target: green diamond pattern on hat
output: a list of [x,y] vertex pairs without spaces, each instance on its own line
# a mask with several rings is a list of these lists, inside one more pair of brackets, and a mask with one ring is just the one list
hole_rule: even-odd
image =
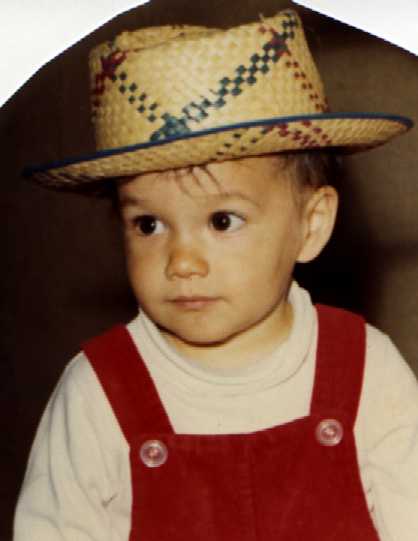
[[[151,135],[150,141],[160,141],[165,138],[172,136],[171,126],[175,123],[180,131],[175,132],[180,135],[191,132],[188,125],[190,121],[198,122],[209,115],[208,110],[212,107],[219,108],[224,107],[228,102],[223,98],[227,96],[237,96],[245,90],[245,85],[252,85],[256,83],[257,79],[254,74],[258,72],[265,74],[269,72],[269,62],[277,62],[284,52],[289,52],[286,43],[286,39],[290,39],[290,33],[279,34],[272,29],[273,38],[262,46],[266,53],[262,55],[255,53],[250,57],[248,69],[245,65],[239,65],[235,70],[236,77],[232,78],[225,76],[219,82],[219,86],[216,90],[208,89],[211,94],[218,95],[221,99],[212,102],[206,97],[201,103],[197,104],[193,102],[182,109],[186,116],[177,119],[168,113],[161,118],[166,118],[171,127],[165,125]],[[198,114],[189,114],[194,107],[201,112]],[[246,71],[250,71],[252,75],[246,78],[242,76]],[[181,127],[184,127],[184,131],[181,131]]]
[[[148,98],[147,94],[143,92],[139,93],[138,90],[139,90],[138,86],[136,82],[128,82],[124,84],[119,86],[119,91],[121,94],[125,94],[129,91],[129,96],[127,99],[129,103],[136,106],[136,111],[141,114],[145,114],[145,116],[150,122],[154,122],[158,119],[154,112],[158,107],[158,103],[153,102],[148,106],[144,103]],[[118,75],[115,80],[119,79],[125,81],[128,79],[128,74],[124,71]],[[137,102],[141,102],[141,105],[137,106]]]

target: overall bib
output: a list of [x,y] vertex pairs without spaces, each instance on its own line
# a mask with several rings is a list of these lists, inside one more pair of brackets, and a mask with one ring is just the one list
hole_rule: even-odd
[[85,351],[111,404],[129,446],[132,486],[131,541],[379,541],[367,508],[360,477],[353,431],[362,385],[365,355],[365,325],[360,317],[339,309],[317,306],[319,330],[315,377],[309,415],[279,426],[247,434],[217,435],[182,435],[174,432],[149,373],[125,327],[119,326],[86,344]]

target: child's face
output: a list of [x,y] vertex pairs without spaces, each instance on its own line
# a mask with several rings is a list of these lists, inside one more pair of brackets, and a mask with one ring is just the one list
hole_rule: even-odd
[[301,204],[296,196],[290,173],[278,170],[277,159],[269,157],[258,157],[207,165],[206,169],[199,168],[142,175],[121,186],[119,192],[124,225],[128,271],[133,289],[140,306],[179,348],[209,346],[243,338],[246,349],[273,342],[288,319],[287,294],[293,268],[303,244],[305,225]]

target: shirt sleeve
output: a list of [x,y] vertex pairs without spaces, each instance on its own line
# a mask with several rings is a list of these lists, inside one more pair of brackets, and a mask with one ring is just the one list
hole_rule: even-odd
[[416,541],[418,537],[418,386],[414,374],[389,338],[370,326],[368,332],[367,360],[363,392],[359,410],[358,425],[358,434],[362,441],[360,459],[363,464],[369,484],[368,502],[381,541]]
[[[99,385],[95,385],[95,375],[84,355],[80,354],[67,368],[47,406],[39,426],[31,452],[25,477],[16,509],[14,541],[112,541],[116,538],[107,508],[117,494],[119,480],[117,476],[117,453],[112,453],[112,429],[115,433],[115,422],[103,414],[104,396]],[[102,441],[106,432],[109,445]]]

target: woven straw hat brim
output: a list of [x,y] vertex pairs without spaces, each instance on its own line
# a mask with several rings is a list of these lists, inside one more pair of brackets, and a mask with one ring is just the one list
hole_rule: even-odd
[[91,154],[27,167],[24,174],[52,187],[70,187],[101,180],[203,164],[215,161],[222,161],[244,157],[299,150],[327,148],[339,148],[344,152],[352,153],[376,147],[405,132],[413,126],[413,122],[408,118],[402,116],[374,113],[324,113],[318,114],[263,119],[198,131],[156,142],[149,142],[101,150]]

